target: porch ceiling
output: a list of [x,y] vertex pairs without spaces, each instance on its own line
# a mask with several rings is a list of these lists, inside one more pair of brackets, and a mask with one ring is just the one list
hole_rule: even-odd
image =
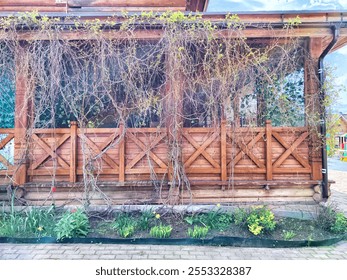
[[0,11],[22,12],[27,11],[36,10],[40,12],[72,12],[77,10],[87,12],[109,12],[132,11],[142,11],[146,10],[161,11],[173,10],[178,11],[191,11],[195,12],[198,11],[202,12],[206,10],[208,2],[208,0],[129,0],[55,0],[14,0],[10,1],[6,0],[0,0]]

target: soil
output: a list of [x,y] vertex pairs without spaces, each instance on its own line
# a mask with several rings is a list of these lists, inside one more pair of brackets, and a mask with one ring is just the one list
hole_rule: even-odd
[[[276,219],[276,227],[274,231],[270,233],[266,232],[259,235],[257,237],[266,239],[285,240],[297,241],[306,240],[312,241],[315,240],[321,240],[340,237],[340,235],[332,233],[316,226],[315,220],[303,220],[291,218],[282,218],[280,219]],[[190,225],[184,221],[184,217],[178,214],[168,214],[161,217],[160,221],[152,220],[150,224],[150,227],[160,224],[165,225],[171,225],[173,229],[170,238],[189,238],[187,232],[189,228],[193,228],[195,225]],[[92,229],[89,234],[88,237],[122,238],[112,226],[115,219],[111,217],[91,218],[91,225]],[[214,229],[210,230],[205,238],[212,238],[216,236],[224,236],[250,238],[255,237],[249,230],[247,226],[239,226],[232,223],[229,226],[222,230]],[[130,238],[150,238],[149,229],[140,231],[136,230],[134,234]],[[291,232],[292,236],[285,238],[285,232]],[[133,214],[135,220],[140,214]],[[196,225],[202,226],[200,223]]]

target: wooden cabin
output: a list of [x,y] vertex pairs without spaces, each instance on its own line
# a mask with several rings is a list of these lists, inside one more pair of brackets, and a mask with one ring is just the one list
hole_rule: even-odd
[[[75,0],[20,0],[6,1],[0,0],[0,17],[3,23],[0,36],[1,54],[1,88],[3,113],[0,113],[0,202],[9,203],[14,195],[17,203],[29,205],[58,205],[87,203],[93,205],[152,204],[195,204],[253,202],[309,202],[320,201],[329,196],[329,184],[324,163],[324,140],[318,136],[324,134],[324,117],[321,62],[325,55],[347,44],[347,12],[293,12],[241,13],[236,16],[206,13],[208,0],[119,1],[97,0],[93,1]],[[209,22],[209,25],[197,25],[198,31],[184,35],[185,45],[161,53],[161,47],[176,36],[177,32],[168,35],[160,21],[143,27],[142,11],[161,14],[167,11],[182,11],[191,20],[187,23],[182,18],[181,24],[193,24],[195,12],[200,12],[199,20]],[[118,55],[124,51],[124,46],[135,45],[131,67],[126,62],[117,64],[126,73],[136,71],[135,77],[127,78],[118,83],[112,73],[117,70],[115,60],[111,60],[104,74],[113,79],[108,91],[99,83],[104,76],[95,74],[92,69],[102,62],[98,53],[90,55],[95,63],[89,64],[82,62],[91,47],[104,51],[96,42],[102,37],[109,51],[119,48]],[[275,59],[289,42],[298,46],[282,56],[285,62],[297,55],[296,66],[282,77],[285,84],[269,86],[254,98],[252,94],[262,85],[268,71],[287,71],[288,67],[276,68],[279,62],[272,63],[265,72],[263,60]],[[94,104],[103,104],[103,91],[111,97],[116,95],[112,116],[103,116],[103,108],[79,118],[73,101],[63,96],[73,87],[77,97],[80,93],[88,101],[84,109]],[[203,46],[210,40],[201,31],[203,27],[217,35],[214,61],[226,59],[227,45],[233,46],[232,58],[214,67],[207,68],[199,60],[208,59]],[[154,114],[141,119],[134,112],[126,113],[135,102],[139,109],[154,100],[165,121]],[[290,99],[285,91],[293,87],[300,101],[291,113],[275,109]],[[65,110],[47,110],[45,98],[58,91],[62,98],[49,103],[55,105],[65,101]],[[154,66],[158,70],[144,76],[137,70],[152,62],[149,57],[160,57],[160,62]],[[91,36],[74,19],[88,26],[92,20],[104,28]],[[45,22],[54,19],[57,33],[47,33],[43,24],[39,29],[37,20]],[[239,65],[252,64],[243,75],[222,65]],[[131,15],[141,14],[131,22],[131,34],[119,27]],[[57,82],[50,77],[63,68],[70,80]],[[276,86],[280,98],[264,101],[264,96]],[[81,83],[83,71],[94,73],[90,82]],[[52,123],[45,116],[64,115],[64,121]],[[200,34],[205,37],[193,47],[189,39]],[[79,54],[76,64],[69,63],[71,52]],[[72,80],[75,67],[83,67],[77,79]],[[156,47],[151,56],[145,55],[148,45]],[[212,78],[207,74],[219,68],[221,74]],[[5,51],[13,53],[13,62],[7,62]],[[31,55],[39,51],[46,53],[35,60]],[[5,26],[5,19],[16,22],[14,30],[11,24]],[[188,57],[189,63],[177,63],[183,56]],[[216,103],[223,90],[227,98]],[[36,10],[39,14],[16,14]],[[146,90],[136,84],[141,82],[146,84]],[[191,98],[184,102],[187,91]],[[50,61],[57,55],[61,56],[54,62]],[[148,95],[152,97],[146,101],[141,99]],[[252,62],[252,57],[257,57],[258,63]],[[11,117],[5,121],[5,111]],[[12,66],[13,74],[6,76]],[[63,44],[74,44],[66,49]],[[194,79],[206,84],[200,86]],[[222,88],[222,79],[228,86]],[[223,75],[233,75],[225,80]],[[126,96],[134,96],[129,102]],[[239,56],[246,51],[248,56]],[[206,104],[212,104],[207,111]],[[58,71],[54,65],[60,65]]]

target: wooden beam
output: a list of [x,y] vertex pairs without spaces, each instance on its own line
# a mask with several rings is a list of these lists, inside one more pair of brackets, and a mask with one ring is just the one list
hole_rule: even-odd
[[125,128],[124,123],[121,123],[120,126],[120,134],[119,153],[119,182],[124,182],[125,180],[125,152],[126,154],[125,147]]
[[[12,6],[10,5],[17,6],[27,6],[28,8],[31,6],[54,6],[59,5],[61,6],[63,4],[56,3],[56,0],[0,0],[0,6]],[[64,5],[65,7],[65,4]]]
[[71,121],[70,124],[70,131],[71,129],[70,136],[70,181],[71,183],[75,183],[77,180],[77,176],[76,172],[77,168],[77,138],[78,140],[77,130],[78,126],[76,121]]
[[321,107],[319,98],[320,84],[318,77],[319,73],[318,64],[318,60],[323,51],[322,39],[308,38],[307,48],[309,53],[311,57],[305,59],[305,79],[304,83],[306,115],[308,115],[307,124],[310,132],[309,145],[309,160],[311,167],[311,179],[316,180],[321,180],[322,178],[321,149],[322,141],[319,134],[320,129],[318,119],[314,122],[309,118],[311,117],[319,115]]
[[[310,28],[295,29],[290,32],[280,29],[262,29],[258,28],[246,29],[241,31],[229,30],[217,30],[215,34],[216,38],[223,38],[228,39],[244,37],[251,39],[252,38],[276,38],[280,37],[287,38],[291,38],[308,37],[320,39],[331,35],[331,32],[329,28]],[[164,30],[158,29],[151,30],[145,29],[138,29],[130,32],[115,30],[106,30],[101,33],[98,33],[98,39],[101,35],[104,39],[117,40],[158,40],[162,38]],[[88,32],[80,31],[60,31],[57,33],[57,37],[62,40],[91,40],[96,39]],[[52,40],[52,35],[35,31],[27,31],[19,34],[14,38],[17,40],[29,41],[36,40]],[[6,32],[0,32],[0,39],[11,39]]]
[[267,180],[271,180],[273,179],[272,168],[272,129],[271,120],[266,120],[266,178]]
[[161,1],[155,0],[116,0],[118,1],[112,0],[87,0],[89,1],[83,0],[68,0],[68,5],[71,7],[127,7],[184,7],[186,3],[186,0],[159,0]]
[[25,184],[27,181],[27,168],[28,170],[27,146],[29,119],[29,103],[28,80],[29,68],[28,61],[26,58],[26,53],[27,51],[24,45],[18,45],[15,51],[15,68],[16,72],[15,83],[16,87],[15,102],[15,115],[14,146],[14,161],[16,166],[13,178],[14,178],[14,184],[16,186]]
[[221,122],[221,130],[220,128],[221,134],[221,179],[222,181],[226,181],[227,179],[227,140],[226,125],[226,121],[224,118]]

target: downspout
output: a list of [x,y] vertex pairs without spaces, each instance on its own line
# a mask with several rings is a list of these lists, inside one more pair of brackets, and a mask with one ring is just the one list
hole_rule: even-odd
[[331,27],[333,34],[333,39],[327,47],[320,56],[318,62],[319,75],[320,89],[319,102],[320,100],[320,131],[323,139],[322,148],[322,194],[323,198],[329,198],[328,187],[328,166],[327,160],[326,137],[326,110],[324,105],[324,101],[326,96],[326,93],[324,87],[325,78],[324,71],[324,66],[323,61],[325,57],[335,45],[338,39],[339,35],[339,29],[335,24]]

